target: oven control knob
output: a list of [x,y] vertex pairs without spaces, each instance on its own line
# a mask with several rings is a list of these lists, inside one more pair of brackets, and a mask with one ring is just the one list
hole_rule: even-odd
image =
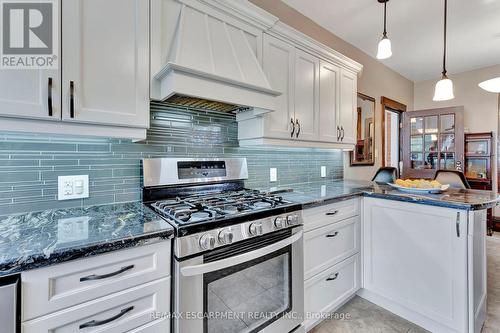
[[263,228],[262,223],[251,223],[249,227],[249,233],[253,236],[257,236],[262,235],[263,231]]
[[287,218],[287,224],[290,225],[298,224],[299,220],[299,218],[298,214],[291,214],[293,215],[288,215]]
[[199,243],[200,247],[204,250],[210,250],[214,248],[215,246],[215,238],[213,235],[209,234],[205,234],[200,238]]
[[232,229],[227,228],[222,230],[221,230],[218,235],[218,239],[220,244],[226,245],[231,244],[233,240],[233,236],[234,236],[231,230]]
[[286,227],[286,219],[280,216],[278,217],[276,217],[275,221],[274,219],[274,224],[275,228],[279,229],[282,228]]

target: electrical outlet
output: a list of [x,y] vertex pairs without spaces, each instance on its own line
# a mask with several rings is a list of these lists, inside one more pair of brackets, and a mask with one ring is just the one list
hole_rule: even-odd
[[322,178],[326,177],[326,166],[321,166],[321,176]]
[[89,197],[89,182],[88,175],[77,175],[73,176],[58,176],[58,200],[67,200],[74,199],[85,198]]
[[272,182],[276,182],[277,180],[277,168],[270,168],[270,181]]

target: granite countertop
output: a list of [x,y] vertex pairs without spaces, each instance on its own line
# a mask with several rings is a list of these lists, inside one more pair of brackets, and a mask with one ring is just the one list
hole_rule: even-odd
[[71,260],[107,252],[151,243],[172,237],[173,229],[169,224],[140,202],[94,206],[79,208],[59,209],[0,217],[0,276]]
[[399,191],[387,185],[382,185],[371,182],[350,180],[341,180],[337,181],[328,181],[294,185],[281,188],[276,188],[266,189],[269,191],[284,191],[280,195],[288,200],[302,203],[305,208],[332,203],[337,201],[344,200],[357,196],[371,197],[415,203],[450,208],[466,210],[480,210],[494,207],[500,203],[500,197],[496,192],[488,191],[451,189],[439,194],[412,194]]

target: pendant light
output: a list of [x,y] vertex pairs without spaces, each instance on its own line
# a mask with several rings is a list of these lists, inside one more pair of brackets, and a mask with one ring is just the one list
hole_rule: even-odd
[[444,42],[443,63],[443,67],[442,76],[441,80],[436,83],[434,96],[433,99],[435,101],[443,101],[450,100],[455,98],[453,90],[453,82],[447,77],[446,72],[447,74],[446,67],[446,51],[447,29],[447,0],[444,0]]
[[479,83],[479,87],[489,92],[498,93],[500,93],[500,77],[495,78],[491,79]]
[[387,18],[386,8],[387,2],[390,0],[378,0],[379,3],[383,3],[384,5],[384,26],[383,37],[381,41],[379,42],[378,46],[377,59],[381,59],[379,60],[390,58],[392,55],[391,42],[389,38],[387,37],[386,24],[386,16]]

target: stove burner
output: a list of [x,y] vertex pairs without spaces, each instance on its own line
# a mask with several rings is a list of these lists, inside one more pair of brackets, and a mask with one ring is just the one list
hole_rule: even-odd
[[204,220],[210,218],[211,214],[208,212],[202,211],[200,212],[196,212],[191,214],[191,216],[189,220],[193,222],[198,221]]
[[264,208],[268,208],[272,206],[272,204],[268,202],[262,201],[260,202],[255,202],[253,205],[253,207],[255,207],[259,209]]

